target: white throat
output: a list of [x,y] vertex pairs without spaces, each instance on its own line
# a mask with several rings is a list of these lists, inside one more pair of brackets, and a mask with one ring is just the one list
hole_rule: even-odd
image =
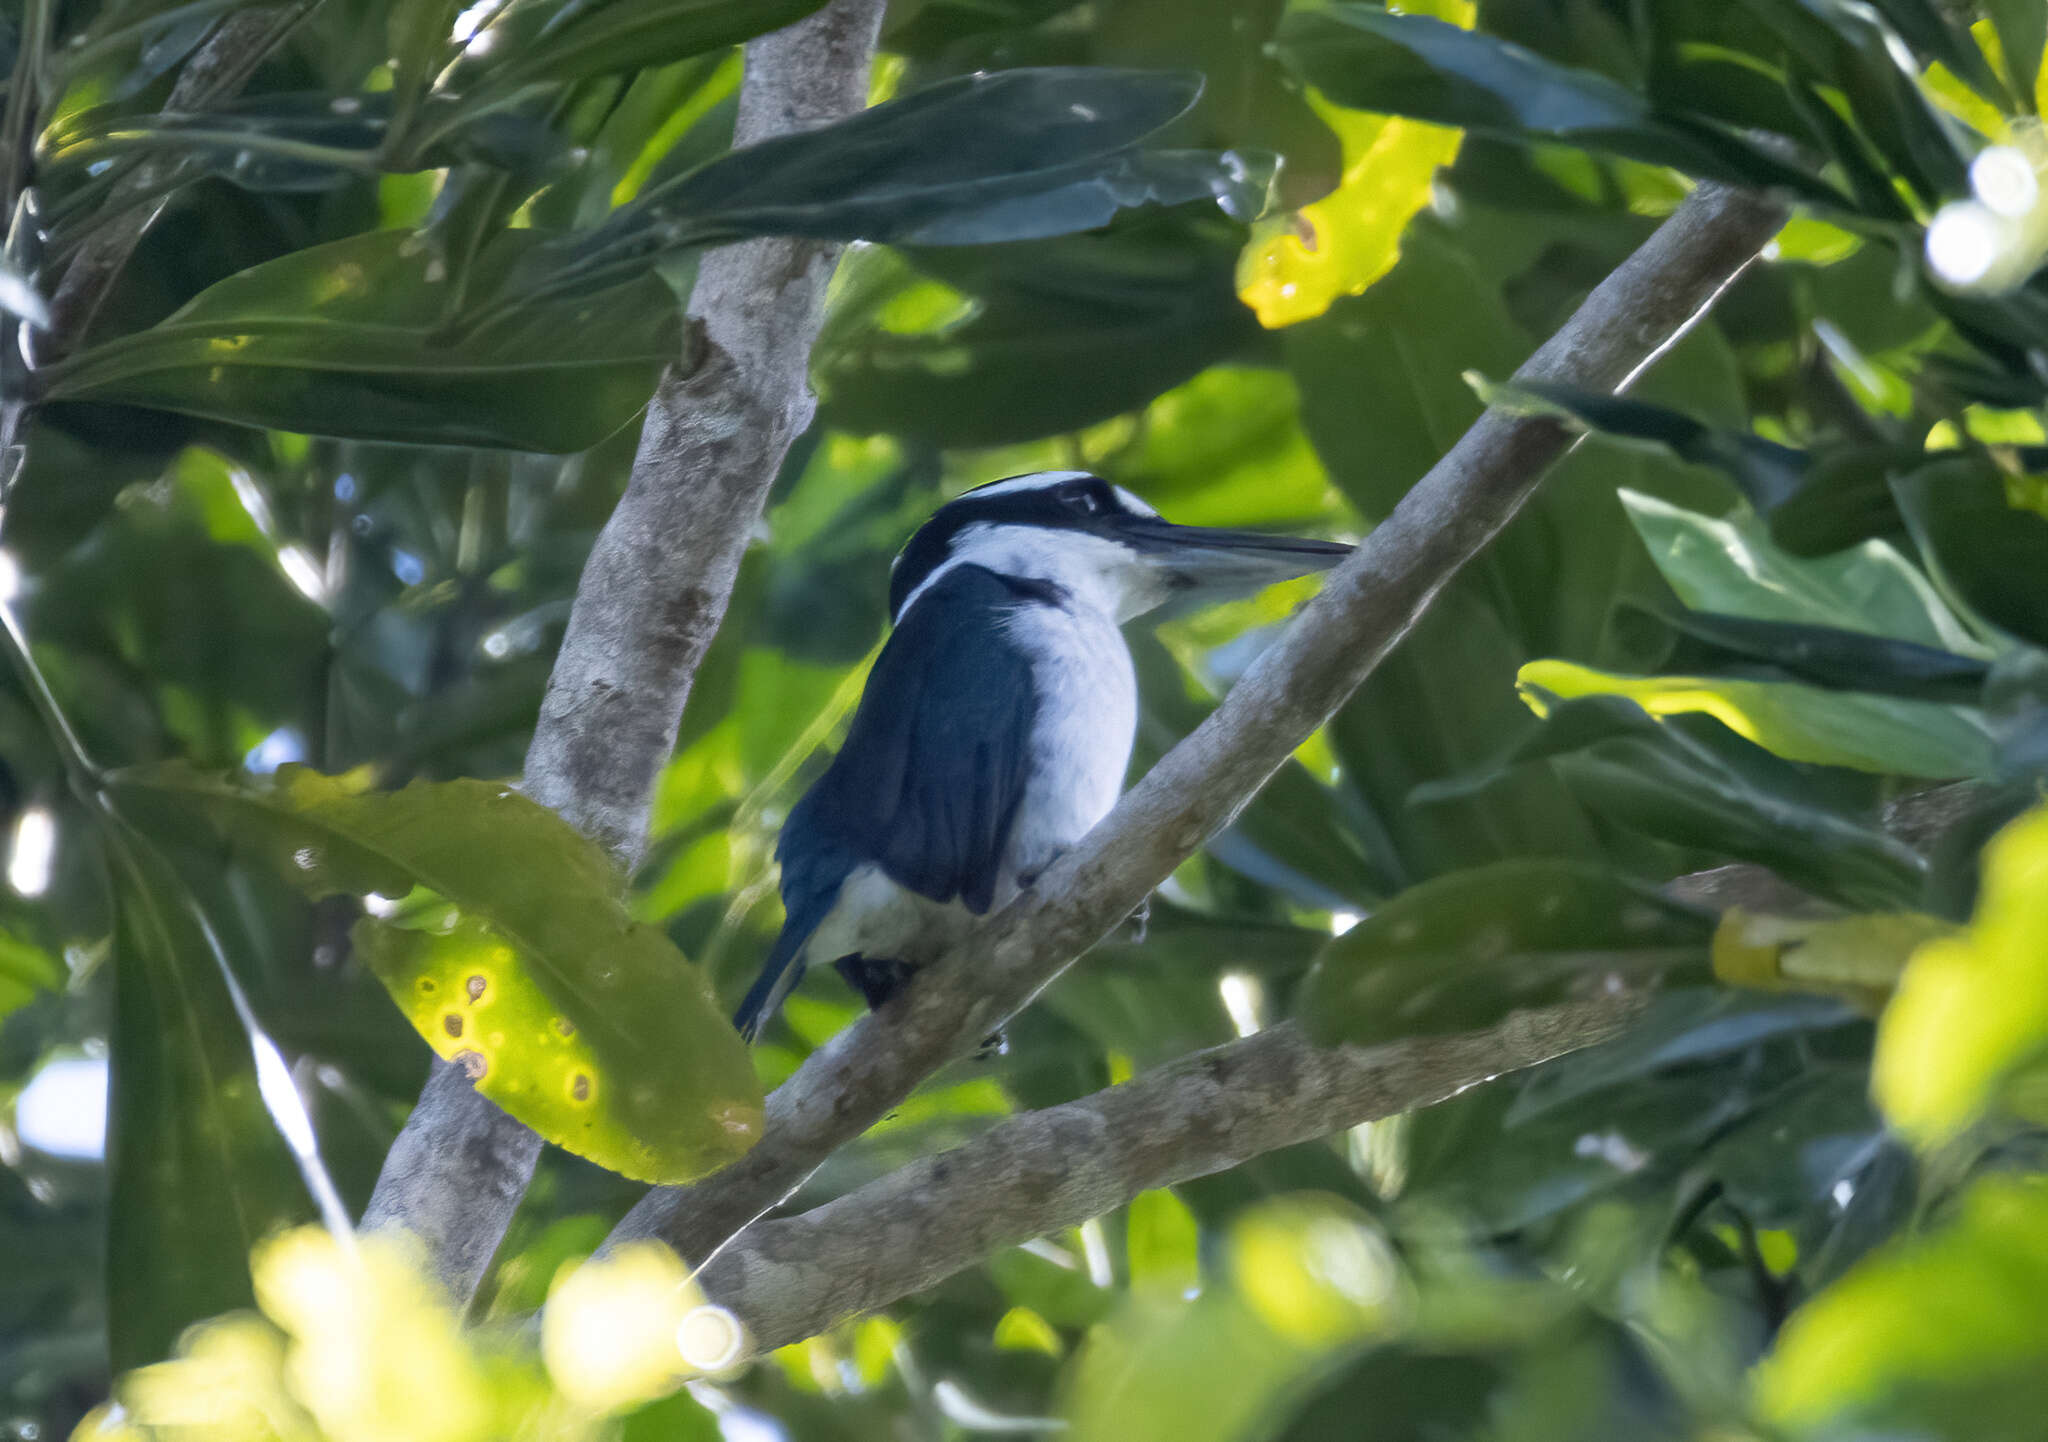
[[1157,607],[1168,598],[1168,586],[1131,548],[1098,536],[1027,525],[992,523],[964,526],[954,538],[946,561],[934,569],[907,597],[896,618],[899,624],[912,605],[941,578],[960,566],[977,565],[1003,576],[1053,584],[1066,593],[1070,604],[1100,612],[1119,625]]

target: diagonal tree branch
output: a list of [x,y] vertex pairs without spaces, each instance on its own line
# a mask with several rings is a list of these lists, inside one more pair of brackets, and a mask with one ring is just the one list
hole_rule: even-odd
[[[836,1036],[770,1097],[762,1142],[732,1166],[690,1187],[654,1190],[626,1216],[612,1240],[656,1235],[700,1264],[788,1194],[835,1148],[863,1132],[940,1066],[971,1049],[1115,926],[1204,841],[1226,825],[1291,752],[1331,715],[1408,630],[1439,589],[1507,523],[1572,439],[1553,420],[1489,410],[1404,498],[1199,728],[1161,761],[1084,841],[1047,871],[1033,890],[978,929],[895,1002]],[[1784,221],[1782,206],[1753,195],[1703,184],[1643,246],[1607,278],[1517,375],[1604,391],[1623,388],[1695,321]]]
[[[586,563],[526,763],[524,790],[605,846],[629,870],[640,860],[655,777],[671,751],[696,671],[724,614],[741,556],[790,445],[811,421],[807,363],[841,246],[805,240],[767,239],[725,247],[703,257],[691,302],[693,354],[667,371],[649,408],[629,483]],[[434,1270],[457,1298],[470,1298],[530,1180],[541,1144],[537,1136],[478,1095],[459,1067],[440,1062],[389,1155],[364,1219],[365,1227],[404,1227],[425,1241]],[[741,146],[852,114],[862,107],[884,0],[834,0],[803,22],[748,43],[734,143]]]
[[1370,1049],[1314,1046],[1292,1022],[1181,1059],[1125,1084],[1003,1122],[963,1146],[926,1157],[801,1215],[757,1223],[745,1231],[698,1275],[707,1296],[732,1310],[746,1326],[750,1347],[762,1352],[815,1335],[839,1321],[923,1290],[995,1252],[1102,1215],[1144,1191],[1223,1171],[1260,1154],[1445,1100],[1474,1085],[1610,1038],[1638,1013],[1646,995],[1624,992],[1515,1014],[1484,1031],[1403,1041]]

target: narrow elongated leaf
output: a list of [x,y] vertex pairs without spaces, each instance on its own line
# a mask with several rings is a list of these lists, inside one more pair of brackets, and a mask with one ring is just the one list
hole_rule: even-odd
[[1582,430],[1606,437],[1642,444],[1691,463],[1713,466],[1734,480],[1754,507],[1767,512],[1798,491],[1812,458],[1805,452],[1745,432],[1709,426],[1682,412],[1638,400],[1539,381],[1515,381],[1479,386],[1486,402],[1524,411],[1561,416]]
[[1822,181],[1725,132],[1660,116],[1645,99],[1598,73],[1561,66],[1504,40],[1420,15],[1402,15],[1368,3],[1342,3],[1291,18],[1280,32],[1279,49],[1290,65],[1334,100],[1359,109],[1392,113],[1511,139],[1557,141],[1740,184],[1784,186],[1821,203],[1848,208],[1846,199]]
[[[449,297],[448,268],[432,248],[406,232],[378,231],[289,254],[221,281],[155,327],[108,341],[44,373],[52,399],[119,401],[288,431],[399,442],[476,445],[563,452],[587,448],[626,423],[645,403],[661,366],[679,354],[680,321],[671,291],[652,274],[576,301],[526,301],[504,308],[496,323],[451,336],[442,329]],[[476,261],[476,286],[489,285],[542,242],[536,231],[509,230]]]
[[457,909],[429,914],[427,928],[374,930],[364,938],[369,962],[437,1053],[466,1065],[482,1092],[550,1139],[636,1180],[685,1181],[741,1153],[759,1133],[760,1095],[746,1051],[717,1008],[707,983],[660,931],[628,918],[621,879],[601,851],[552,813],[502,786],[475,780],[415,784],[397,793],[373,793],[295,766],[242,783],[212,778],[175,764],[121,773],[116,788],[153,792],[212,815],[232,839],[270,859],[309,894],[401,895],[415,885],[426,887]]
[[824,0],[653,0],[649,3],[623,3],[619,0],[511,0],[469,39],[438,85],[441,90],[458,98],[460,111],[470,113],[513,97],[528,86],[572,82],[607,74],[655,67],[735,44],[785,26],[820,8]]
[[590,233],[531,257],[518,274],[520,286],[565,290],[602,286],[665,253],[753,234],[952,245],[1047,237],[1104,225],[1121,207],[1215,196],[1254,212],[1262,203],[1268,170],[1237,156],[1178,152],[1140,153],[1135,145],[1190,109],[1201,90],[1200,77],[1186,73],[1043,67],[961,77],[810,131],[778,137],[727,155],[643,193]]
[[1514,1010],[1599,992],[1618,980],[1638,983],[1676,974],[1705,979],[1711,920],[1661,896],[1651,886],[1594,866],[1560,859],[1505,862],[1435,878],[1397,896],[1329,945],[1303,989],[1296,1008],[1315,1040],[1369,1044],[1405,1037],[1474,1030],[1497,1022]]
[[1930,702],[1820,690],[1795,683],[1698,676],[1623,676],[1553,659],[1524,665],[1517,681],[1539,712],[1549,704],[1545,697],[1569,698],[1597,694],[1625,695],[1655,716],[1699,711],[1713,716],[1731,730],[1786,760],[1854,768],[1875,773],[1946,779],[1987,776],[1992,769],[1993,741],[1985,724],[1967,709]]
[[1965,706],[1980,705],[1991,668],[1987,661],[1909,642],[1840,629],[1681,610],[1651,612],[1680,632],[1681,640],[1667,663],[1668,670],[1803,681],[1817,686]]
[[186,1325],[252,1303],[249,1252],[268,1232],[312,1218],[313,1208],[291,1153],[266,1113],[247,1033],[209,945],[186,906],[176,877],[149,853],[116,846],[111,855],[116,898],[115,1001],[109,1070],[107,1311],[112,1362],[119,1370],[162,1359]]

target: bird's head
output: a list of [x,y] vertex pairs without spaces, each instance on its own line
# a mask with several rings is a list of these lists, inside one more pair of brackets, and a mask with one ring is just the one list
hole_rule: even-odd
[[1269,584],[1330,567],[1353,549],[1347,544],[1249,531],[1173,524],[1126,490],[1083,471],[1046,471],[1002,480],[973,489],[940,507],[911,540],[893,565],[890,595],[891,618],[898,622],[920,591],[953,565],[978,565],[1002,575],[1055,585],[1083,604],[1099,607],[1121,623],[1172,602],[1200,605],[1249,594]]

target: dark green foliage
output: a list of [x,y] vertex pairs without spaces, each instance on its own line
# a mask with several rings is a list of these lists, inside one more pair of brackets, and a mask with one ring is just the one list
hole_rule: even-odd
[[[1934,283],[1923,236],[1984,145],[2029,135],[2048,30],[2037,0],[1487,0],[1470,28],[1357,0],[896,0],[874,107],[846,121],[735,152],[736,43],[816,9],[815,0],[517,0],[467,17],[453,0],[329,0],[310,9],[229,106],[166,116],[161,105],[222,6],[136,3],[9,12],[0,183],[42,207],[7,237],[0,308],[31,314],[126,189],[167,209],[66,356],[6,345],[0,400],[35,403],[3,533],[31,655],[0,689],[0,832],[17,862],[46,817],[54,849],[0,898],[0,1411],[63,1433],[121,1368],[165,1356],[183,1326],[249,1302],[249,1245],[318,1211],[256,1058],[282,1056],[337,1194],[357,1211],[425,1070],[451,967],[489,957],[534,1019],[572,1018],[611,1109],[595,1142],[562,1094],[520,1113],[617,1169],[682,1177],[733,1151],[755,1084],[722,1020],[774,935],[774,831],[842,729],[883,626],[889,557],[933,505],[967,485],[1037,468],[1092,467],[1184,520],[1356,537],[1389,513],[1489,402],[1562,415],[1587,438],[1318,735],[1152,904],[1010,1024],[1008,1056],[944,1072],[791,1199],[808,1207],[988,1126],[1293,1016],[1319,1038],[1376,1044],[1464,1031],[1626,982],[1654,993],[1619,1039],[1356,1133],[1278,1152],[1016,1250],[716,1387],[803,1439],[944,1435],[1064,1414],[1081,1436],[1619,1439],[1846,1434],[1821,1414],[1762,1413],[1758,1387],[1848,1276],[1876,1276],[1857,1313],[1941,1318],[1843,1350],[1906,1400],[1806,1360],[1802,1382],[1873,1435],[2039,1436],[1999,1341],[2048,1336],[2008,1246],[2028,1214],[1964,1198],[1978,1176],[2042,1171],[2038,1074],[2008,1076],[1970,1131],[1915,1152],[1869,1101],[1873,1026],[1832,998],[1740,991],[1714,980],[1715,918],[1669,899],[1673,876],[1736,864],[1767,868],[1828,913],[1972,915],[1983,846],[2048,776],[2048,292],[2039,276],[1983,296]],[[632,879],[506,788],[517,773],[583,560],[622,488],[655,376],[696,356],[680,302],[703,250],[758,234],[851,241],[812,365],[820,418],[784,468],[661,780],[647,865]],[[1676,202],[1689,177],[1764,186],[1800,204],[1799,220],[1624,397],[1510,381],[1515,369]],[[1468,128],[1391,273],[1312,319],[1269,332],[1237,297],[1239,257],[1344,177],[1370,111]],[[1137,631],[1143,767],[1201,722],[1307,588]],[[619,1176],[553,1150],[486,1286],[493,1319],[514,1324],[638,1192]],[[104,1156],[64,1156],[5,1109],[53,1064],[104,1056],[113,1076]],[[855,999],[823,968],[752,1058],[771,1086],[856,1014]],[[712,1413],[679,1397],[619,1420],[625,1439],[712,1436]],[[521,1032],[492,1054],[507,1076],[573,1084],[553,1040]],[[1898,824],[1930,777],[1974,786],[1945,834]],[[2030,1025],[2018,984],[1969,1019]],[[1949,1247],[1947,1271],[1909,1286],[1913,1246]]]

